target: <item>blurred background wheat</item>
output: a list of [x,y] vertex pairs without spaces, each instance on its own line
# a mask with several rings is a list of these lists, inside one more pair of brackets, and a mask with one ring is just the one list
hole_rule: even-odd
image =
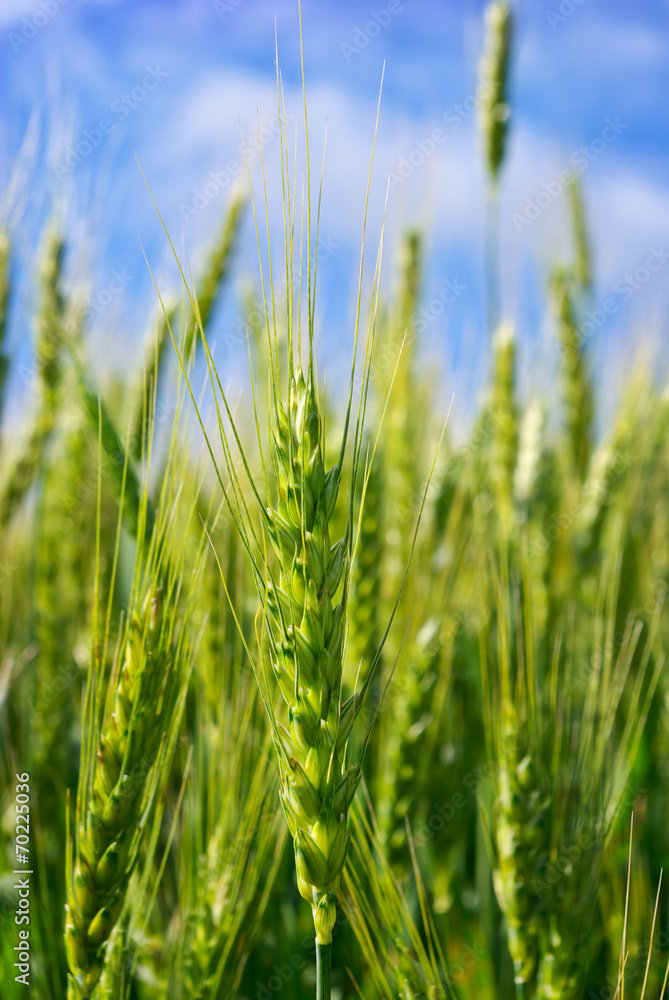
[[[1,11],[4,92],[14,95],[4,117],[0,211],[0,989],[3,1000],[21,997],[19,927],[29,928],[29,995],[50,1000],[357,997],[566,999],[663,996],[669,945],[669,913],[661,876],[669,850],[668,750],[669,402],[663,329],[669,193],[657,167],[667,131],[659,110],[669,34],[665,4],[552,3],[315,5],[253,3],[248,0],[173,5],[13,0]],[[17,925],[18,805],[29,787],[30,925]],[[383,60],[387,56],[373,166],[366,188]],[[332,981],[322,969],[331,934]],[[355,329],[359,340],[347,409]]]

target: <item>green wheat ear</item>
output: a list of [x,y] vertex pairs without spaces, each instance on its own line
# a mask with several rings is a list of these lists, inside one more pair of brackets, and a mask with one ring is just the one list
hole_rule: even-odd
[[342,703],[342,660],[346,628],[345,600],[335,603],[349,554],[346,537],[331,545],[329,527],[341,481],[341,469],[336,466],[326,473],[321,448],[322,428],[312,372],[306,378],[299,367],[291,380],[287,409],[280,409],[274,438],[279,501],[269,508],[269,533],[280,562],[278,586],[270,583],[267,589],[268,608],[273,621],[269,631],[271,664],[288,709],[288,728],[281,726],[275,736],[281,772],[281,800],[294,841],[299,893],[312,905],[317,940],[329,944],[335,920],[335,899],[350,839],[347,824],[348,809],[360,779],[359,763],[346,764],[346,748],[360,703],[359,696]]
[[484,142],[486,164],[491,181],[496,184],[505,152],[510,111],[508,101],[508,82],[513,25],[512,11],[509,3],[500,0],[490,4],[486,12],[486,38],[485,51],[481,64],[480,78],[483,95],[480,108],[480,119]]
[[[350,388],[336,464],[326,468],[324,416],[318,392],[314,356],[314,293],[318,260],[311,253],[312,233],[308,136],[305,105],[306,170],[306,269],[306,304],[301,277],[297,288],[293,276],[296,259],[302,263],[302,247],[294,248],[296,194],[289,180],[287,142],[282,130],[280,144],[285,240],[287,350],[279,349],[271,248],[269,252],[269,281],[265,282],[256,204],[250,191],[260,257],[270,382],[269,431],[270,462],[266,462],[253,380],[254,410],[262,481],[255,478],[204,334],[198,300],[188,291],[203,342],[216,404],[227,486],[200,417],[200,421],[228,509],[249,557],[262,607],[265,638],[259,664],[251,655],[240,625],[238,629],[252,663],[270,725],[280,767],[281,800],[294,845],[298,889],[312,909],[316,937],[317,996],[329,998],[332,931],[336,920],[336,899],[349,846],[348,811],[361,778],[362,764],[378,706],[367,705],[380,658],[380,647],[363,666],[361,690],[344,700],[342,675],[348,621],[347,604],[374,448],[361,477],[364,428],[378,305],[382,238],[376,262],[361,382],[356,379],[356,358],[361,318],[364,231]],[[332,538],[343,479],[344,464],[350,471],[347,512],[339,538]],[[260,515],[260,533],[248,506],[233,457],[233,443]],[[277,86],[280,120],[286,121],[277,64]],[[354,518],[357,480],[363,479],[360,511]],[[288,710],[286,719],[276,706],[277,687]],[[173,336],[184,374],[188,380],[184,359]],[[365,207],[365,223],[371,178],[371,164]],[[362,386],[353,406],[356,384]],[[365,705],[366,723],[359,718]]]
[[585,480],[592,452],[594,405],[591,375],[582,337],[579,328],[572,286],[568,274],[561,268],[554,271],[551,283],[551,294],[562,355],[564,404],[567,429],[566,442],[567,459],[570,469],[581,483]]

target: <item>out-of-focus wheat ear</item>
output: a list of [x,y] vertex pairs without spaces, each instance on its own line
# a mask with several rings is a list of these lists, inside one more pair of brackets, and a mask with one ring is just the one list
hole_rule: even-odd
[[[148,549],[138,545],[131,589],[129,616],[111,670],[106,663],[109,611],[102,643],[95,612],[92,648],[83,718],[81,762],[72,853],[68,853],[65,943],[70,973],[68,981],[68,1000],[92,1000],[110,956],[107,947],[126,903],[128,887],[143,845],[150,860],[156,845],[173,753],[177,742],[196,646],[188,627],[202,570],[204,543],[196,560],[192,592],[183,591],[182,578],[187,531],[179,535],[174,487],[177,451],[172,445],[153,537]],[[147,488],[142,489],[141,508],[147,504]],[[101,429],[98,447],[102,456]],[[140,523],[147,519],[142,509]],[[193,518],[194,502],[188,517]]]
[[505,156],[510,109],[508,101],[508,82],[512,39],[513,19],[510,3],[501,1],[490,4],[486,11],[486,35],[484,55],[481,62],[480,83],[482,94],[479,111],[481,128],[484,140],[485,160],[489,178],[492,185],[497,185],[500,168]]
[[573,174],[568,189],[574,244],[574,273],[580,289],[585,293],[591,292],[592,284],[592,268],[591,257],[582,187],[579,178]]
[[77,776],[73,746],[76,734],[75,709],[82,689],[77,647],[84,635],[91,594],[90,580],[94,566],[94,498],[89,498],[87,475],[90,471],[83,415],[75,400],[60,409],[58,425],[42,471],[33,529],[35,550],[33,610],[38,647],[35,661],[31,740],[31,774],[36,785],[41,789],[38,806],[41,822],[39,848],[42,860],[36,875],[40,914],[51,935],[54,974],[65,975],[66,964],[57,902],[64,898],[65,884],[62,860],[66,850],[63,788],[75,787]]
[[[420,344],[416,320],[422,280],[422,242],[420,233],[412,228],[404,234],[400,248],[398,290],[379,331],[380,356],[386,364],[376,370],[375,390],[380,404],[387,397],[383,447],[384,501],[388,523],[405,526],[411,511],[407,500],[413,501],[420,494],[425,472],[423,465],[426,422],[431,419],[430,404],[426,388],[419,380],[417,365]],[[385,538],[386,558],[385,571],[389,582],[388,593],[394,594],[406,562],[410,544],[410,532],[402,528],[388,532]],[[392,383],[392,392],[388,395]]]
[[4,470],[0,490],[0,529],[6,524],[20,504],[37,477],[45,450],[50,438],[56,419],[64,333],[64,302],[61,289],[61,279],[65,246],[56,228],[50,226],[45,237],[39,280],[39,306],[35,321],[36,331],[33,374],[36,378],[38,397],[34,416],[26,438],[12,464]]
[[499,569],[491,564],[491,584],[495,595],[497,644],[490,657],[485,641],[480,642],[486,738],[495,767],[494,778],[495,799],[491,808],[490,824],[493,853],[493,883],[498,902],[505,917],[508,948],[513,961],[515,981],[521,996],[535,981],[545,927],[545,903],[533,889],[533,878],[547,856],[550,834],[550,785],[544,757],[545,751],[542,741],[542,719],[538,706],[538,686],[534,660],[535,639],[531,592],[524,590],[521,625],[513,626],[521,613],[518,607],[513,609],[508,567],[503,557]]
[[395,707],[392,727],[388,728],[385,752],[387,763],[384,769],[383,785],[379,792],[379,820],[389,863],[395,872],[403,877],[410,873],[411,861],[407,843],[406,821],[424,784],[429,738],[438,710],[436,694],[441,672],[447,673],[438,619],[431,619],[422,626],[407,656],[408,664],[397,677],[398,696],[394,699]]
[[[86,442],[81,412],[75,405],[64,417],[55,435],[53,453],[44,469],[35,525],[36,564],[34,585],[35,627],[39,649],[36,659],[36,695],[40,725],[33,743],[33,767],[36,775],[42,775],[44,786],[41,807],[46,810],[48,801],[60,781],[70,785],[74,776],[71,772],[69,736],[78,688],[78,671],[73,662],[73,651],[83,629],[89,591],[88,580],[93,569],[93,538],[91,519],[91,504],[85,502]],[[54,823],[51,838],[58,845],[62,824]],[[57,800],[49,814],[57,816],[63,802]],[[62,849],[57,859],[60,868]]]
[[513,486],[518,453],[518,415],[515,384],[516,354],[516,335],[510,324],[504,323],[496,331],[493,346],[494,353],[493,362],[494,366],[491,399],[491,411],[492,429],[490,445],[490,477],[497,503],[500,521],[507,529],[511,528],[514,509],[513,500]]
[[510,3],[497,0],[486,9],[486,35],[484,53],[481,61],[479,91],[481,95],[479,106],[479,123],[483,140],[485,167],[488,181],[486,204],[485,249],[485,288],[486,322],[489,337],[493,337],[499,325],[501,314],[501,288],[499,258],[499,176],[506,149],[510,107],[508,101],[508,82],[512,41],[513,19]]
[[[413,332],[416,310],[420,295],[422,276],[422,236],[419,230],[411,227],[405,234],[402,244],[402,252],[401,265],[402,281],[399,304],[399,324],[400,330]],[[406,346],[411,354],[411,348],[415,345],[411,341]],[[404,362],[405,366],[407,362],[405,353]]]
[[579,481],[584,482],[591,456],[594,412],[594,406],[591,374],[585,352],[584,339],[579,329],[569,278],[564,269],[556,269],[551,280],[551,296],[562,357],[564,405],[567,430],[568,461],[574,474]]
[[[238,244],[247,198],[242,192],[236,192],[230,199],[218,236],[210,250],[203,273],[196,285],[196,297],[200,314],[200,324],[205,333],[216,302],[229,276],[232,258]],[[198,323],[191,313],[185,331],[183,353],[186,358],[190,358],[194,340],[198,332]]]
[[11,254],[11,248],[9,232],[5,228],[0,228],[0,415],[2,414],[4,390],[8,367],[8,358],[5,352],[6,347],[5,343],[7,329],[11,284],[10,270]]
[[[129,445],[133,459],[140,459],[146,444],[151,422],[152,400],[156,399],[159,378],[169,334],[167,322],[161,312],[155,324],[145,339],[140,371],[134,382],[131,393],[130,408],[131,421],[129,439]],[[176,310],[171,310],[171,317],[175,319]]]
[[419,466],[422,453],[420,428],[429,416],[418,392],[416,367],[419,348],[416,322],[423,277],[423,256],[422,237],[418,230],[411,228],[405,235],[402,243],[401,266],[401,283],[399,301],[399,321],[396,331],[396,343],[402,344],[402,356],[398,366],[387,418],[385,434],[389,459],[396,446],[401,481],[398,485],[404,499],[418,489],[424,472]]

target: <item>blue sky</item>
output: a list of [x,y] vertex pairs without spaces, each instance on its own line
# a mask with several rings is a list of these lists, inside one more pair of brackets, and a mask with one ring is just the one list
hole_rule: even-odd
[[[1,0],[0,22],[0,179],[7,184],[23,147],[24,170],[0,207],[14,228],[22,279],[9,343],[15,355],[14,395],[22,394],[16,368],[29,353],[29,314],[36,234],[53,211],[63,218],[73,238],[68,271],[72,287],[96,304],[95,336],[100,362],[122,368],[133,360],[156,302],[143,250],[165,289],[176,286],[164,237],[135,159],[136,153],[175,243],[195,268],[224,211],[228,165],[241,166],[240,129],[246,138],[270,126],[276,103],[274,56],[275,18],[288,111],[298,113],[301,105],[297,0]],[[335,372],[350,340],[367,170],[382,67],[385,74],[368,228],[369,247],[377,246],[387,183],[391,177],[384,286],[393,287],[397,236],[408,223],[426,227],[428,257],[424,299],[438,304],[427,327],[425,348],[445,370],[445,406],[452,392],[464,409],[482,383],[487,357],[481,301],[484,182],[475,114],[471,110],[482,40],[482,4],[476,0],[383,0],[361,3],[302,0],[313,168],[319,169],[325,119],[328,135],[321,233],[330,252],[323,258],[318,313],[322,341]],[[517,41],[512,82],[513,121],[501,201],[503,311],[520,329],[524,346],[522,382],[531,390],[551,354],[543,291],[549,265],[568,256],[567,200],[560,192],[559,172],[580,162],[597,264],[592,315],[610,298],[616,307],[590,337],[590,349],[607,388],[642,337],[659,343],[669,270],[644,271],[649,254],[669,247],[669,115],[669,2],[665,0],[519,0]],[[239,327],[238,297],[244,278],[257,278],[257,255],[249,217],[235,283],[216,321],[219,335]],[[239,369],[240,356],[221,341],[219,356],[231,376]],[[89,154],[67,164],[66,148],[93,137]],[[269,180],[274,222],[279,221],[278,185]],[[271,173],[279,147],[270,138],[266,147]],[[448,286],[459,291],[440,308]],[[435,127],[443,138],[429,146]]]

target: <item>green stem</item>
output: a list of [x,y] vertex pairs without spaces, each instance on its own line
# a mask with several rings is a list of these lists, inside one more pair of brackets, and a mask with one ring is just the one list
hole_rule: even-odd
[[331,992],[331,969],[332,943],[323,944],[316,940],[317,991],[316,1000],[330,1000]]

